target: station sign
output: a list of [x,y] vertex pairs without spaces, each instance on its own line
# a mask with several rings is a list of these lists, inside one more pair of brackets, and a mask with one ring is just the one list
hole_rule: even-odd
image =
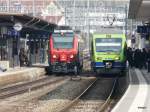
[[150,33],[150,26],[137,26],[137,32],[140,33]]

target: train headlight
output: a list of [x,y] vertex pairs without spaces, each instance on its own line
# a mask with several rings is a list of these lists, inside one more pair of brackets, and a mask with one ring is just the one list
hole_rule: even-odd
[[119,60],[121,58],[119,57],[115,57],[115,60]]
[[70,56],[71,59],[75,57],[74,56],[73,54],[71,55]]
[[102,58],[101,57],[97,57],[97,60],[102,60]]
[[52,57],[55,59],[58,57],[54,54]]

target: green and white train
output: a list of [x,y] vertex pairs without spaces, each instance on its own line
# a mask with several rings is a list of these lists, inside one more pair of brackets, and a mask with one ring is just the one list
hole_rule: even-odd
[[93,70],[97,73],[120,73],[125,71],[126,69],[126,49],[127,47],[126,42],[126,38],[125,34],[93,34],[92,40],[91,43],[92,44],[91,47],[91,66]]

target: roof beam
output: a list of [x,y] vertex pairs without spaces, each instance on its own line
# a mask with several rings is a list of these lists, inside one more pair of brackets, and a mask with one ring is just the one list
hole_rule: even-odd
[[26,26],[35,20],[34,16],[32,19],[24,24],[24,26]]

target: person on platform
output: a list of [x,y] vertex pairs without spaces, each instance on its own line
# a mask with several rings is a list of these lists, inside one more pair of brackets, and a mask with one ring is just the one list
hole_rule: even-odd
[[20,51],[19,56],[20,64],[21,68],[23,66],[27,66],[29,63],[27,55],[24,48],[21,48]]
[[141,51],[138,49],[135,50],[134,58],[135,66],[136,68],[140,68],[141,62]]
[[147,66],[148,70],[148,74],[150,71],[150,49],[149,47],[147,55],[147,59],[148,67]]
[[131,48],[129,47],[127,50],[127,59],[129,63],[129,65],[132,69],[133,65],[133,53]]
[[142,68],[143,66],[146,70],[147,68],[147,58],[148,54],[145,48],[143,48],[142,51],[142,59],[141,57],[142,61]]

